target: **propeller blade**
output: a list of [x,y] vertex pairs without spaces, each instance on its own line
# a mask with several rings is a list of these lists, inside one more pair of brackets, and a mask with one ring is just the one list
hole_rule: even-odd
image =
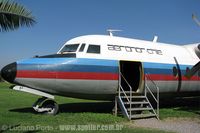
[[185,73],[187,74],[185,75],[187,78],[191,78],[200,68],[200,61],[192,67],[192,69]]
[[198,26],[200,26],[200,22],[194,14],[192,14],[192,19],[195,21]]

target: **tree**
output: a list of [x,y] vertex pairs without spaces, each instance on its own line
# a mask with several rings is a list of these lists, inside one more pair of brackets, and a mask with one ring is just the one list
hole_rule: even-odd
[[26,9],[21,5],[15,2],[12,2],[8,0],[0,0],[0,32],[3,32],[18,29],[20,27],[25,26],[29,27],[36,23],[35,18],[31,15],[31,11],[30,11]]

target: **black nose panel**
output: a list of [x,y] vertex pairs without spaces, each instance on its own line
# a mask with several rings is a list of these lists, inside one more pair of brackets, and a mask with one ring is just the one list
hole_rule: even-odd
[[16,77],[16,73],[17,69],[16,71],[17,67],[16,69],[17,65],[15,61],[14,63],[12,63],[4,67],[1,71],[1,77],[5,80],[11,83],[13,83]]

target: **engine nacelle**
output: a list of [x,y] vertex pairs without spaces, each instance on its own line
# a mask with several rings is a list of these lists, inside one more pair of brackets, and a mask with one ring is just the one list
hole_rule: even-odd
[[199,59],[200,57],[200,44],[198,44],[194,49],[196,54],[198,57]]

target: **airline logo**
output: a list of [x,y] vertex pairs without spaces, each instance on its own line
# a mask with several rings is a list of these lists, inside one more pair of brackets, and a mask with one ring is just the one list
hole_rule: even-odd
[[114,45],[108,44],[107,47],[108,45],[108,50],[116,51],[120,51],[133,52],[142,53],[147,52],[148,54],[152,54],[163,55],[163,52],[161,50],[157,49],[152,49],[137,47],[132,47],[128,46]]

